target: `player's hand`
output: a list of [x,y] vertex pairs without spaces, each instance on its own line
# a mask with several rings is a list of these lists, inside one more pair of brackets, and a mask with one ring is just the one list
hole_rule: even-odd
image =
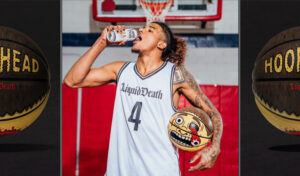
[[102,41],[108,46],[109,45],[124,45],[126,42],[126,40],[124,40],[120,42],[109,42],[107,39],[107,37],[108,33],[112,31],[113,30],[117,31],[119,33],[125,30],[125,26],[123,25],[119,25],[115,26],[112,25],[108,26],[102,31],[101,37],[100,35],[99,39]]
[[213,167],[220,152],[220,147],[212,146],[212,145],[200,151],[192,157],[192,158],[189,162],[189,163],[193,163],[198,159],[200,158],[199,163],[195,165],[190,167],[189,172],[203,170],[208,169]]

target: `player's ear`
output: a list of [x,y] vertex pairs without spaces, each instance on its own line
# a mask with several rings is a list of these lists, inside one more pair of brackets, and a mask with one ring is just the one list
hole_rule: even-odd
[[157,47],[162,50],[164,50],[167,46],[166,42],[164,41],[160,41],[159,43],[158,41]]

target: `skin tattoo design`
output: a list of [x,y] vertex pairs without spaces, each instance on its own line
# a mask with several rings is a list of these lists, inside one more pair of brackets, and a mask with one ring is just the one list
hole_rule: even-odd
[[[107,39],[106,34],[113,30],[120,31],[125,30],[125,26],[108,26],[93,45],[73,66],[65,78],[64,82],[70,87],[76,88],[83,87],[92,87],[104,85],[111,82],[116,81],[119,89],[116,99],[117,105],[113,106],[118,110],[118,118],[121,116],[128,119],[128,122],[120,121],[113,121],[118,128],[111,129],[125,138],[130,137],[138,144],[132,153],[122,153],[114,152],[129,146],[128,141],[119,141],[122,137],[116,138],[113,134],[110,139],[112,142],[108,156],[110,158],[107,167],[107,175],[115,175],[116,172],[133,174],[127,162],[119,162],[119,156],[131,160],[138,158],[144,161],[142,166],[149,169],[154,174],[157,170],[151,168],[155,167],[164,168],[174,175],[179,174],[178,161],[178,157],[173,153],[174,147],[169,142],[164,144],[165,152],[157,153],[155,147],[147,146],[147,150],[152,152],[145,153],[141,156],[134,153],[144,149],[145,141],[136,134],[129,130],[136,132],[148,129],[153,132],[160,130],[146,122],[151,114],[147,113],[158,106],[165,107],[164,112],[168,114],[167,117],[161,110],[156,112],[157,116],[162,118],[157,119],[157,123],[161,123],[161,119],[166,118],[170,118],[179,102],[180,95],[183,94],[195,107],[204,111],[209,117],[213,125],[213,136],[211,145],[198,152],[191,158],[190,163],[194,163],[196,160],[200,159],[189,171],[203,170],[212,168],[220,152],[220,142],[223,126],[220,114],[201,90],[191,74],[182,66],[184,62],[186,50],[186,41],[178,37],[174,37],[169,28],[163,23],[154,22],[144,27],[139,29],[139,34],[131,50],[139,55],[136,62],[131,62],[127,63],[124,61],[113,62],[98,68],[90,68],[98,56],[108,45],[124,45],[125,41],[117,43],[110,43]],[[197,126],[190,127],[191,135],[189,142],[194,142],[194,145],[202,141],[196,136]],[[159,138],[153,138],[152,142],[169,140],[168,135],[162,135],[158,134]],[[160,158],[162,153],[171,164],[167,166],[163,165],[167,162],[158,163],[161,162],[154,157]],[[165,80],[164,76],[173,80],[172,92],[170,93],[170,82]],[[161,82],[160,88],[154,87],[154,82]],[[135,123],[133,128],[127,128],[128,123]],[[146,169],[139,169],[136,173],[143,173]],[[124,110],[124,105],[128,109],[133,109],[127,113]],[[162,74],[158,77],[150,77],[154,74]],[[117,146],[118,141],[124,143],[124,145]],[[129,77],[136,77],[139,79],[125,79]],[[166,104],[173,101],[173,107]],[[162,96],[167,93],[172,96]],[[143,124],[143,128],[137,126]],[[138,97],[143,97],[141,101]],[[130,133],[134,135],[126,135]],[[118,133],[120,129],[122,132]]]
[[203,110],[208,114],[212,121],[214,125],[214,129],[213,133],[214,133],[211,146],[204,149],[196,154],[190,161],[191,164],[201,157],[201,161],[195,166],[191,167],[189,171],[202,170],[208,168],[212,168],[220,152],[220,142],[222,134],[223,129],[223,125],[221,116],[219,113],[207,97],[201,90],[192,75],[182,66],[177,66],[175,70],[173,81],[174,90],[178,90],[180,94],[184,94],[188,99],[194,106]]

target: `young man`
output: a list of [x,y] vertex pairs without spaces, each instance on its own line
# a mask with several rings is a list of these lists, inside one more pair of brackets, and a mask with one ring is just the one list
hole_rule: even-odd
[[126,28],[123,26],[108,26],[94,44],[74,65],[66,76],[64,81],[66,85],[74,88],[85,87],[100,86],[116,80],[117,87],[111,132],[106,176],[173,176],[180,175],[177,149],[171,143],[168,137],[167,125],[170,118],[176,111],[179,103],[180,94],[183,94],[194,106],[202,109],[210,116],[214,126],[214,133],[212,144],[203,150],[198,152],[189,162],[192,163],[200,158],[199,162],[194,166],[191,167],[189,171],[201,170],[212,168],[220,152],[220,142],[223,128],[222,123],[222,118],[217,110],[203,93],[190,73],[182,66],[186,51],[185,44],[182,39],[174,38],[172,32],[165,23],[153,22],[143,28],[139,29],[139,35],[132,48],[132,51],[138,53],[138,58],[136,62],[114,62],[99,68],[90,69],[99,54],[109,45],[123,45],[125,41],[118,43],[109,43],[106,38],[108,32],[112,30],[122,31]]

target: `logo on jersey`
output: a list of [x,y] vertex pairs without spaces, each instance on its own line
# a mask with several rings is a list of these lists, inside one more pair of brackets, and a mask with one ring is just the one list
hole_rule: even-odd
[[161,90],[156,91],[152,90],[147,89],[149,88],[144,87],[140,87],[138,86],[134,87],[130,87],[127,83],[126,87],[124,82],[123,84],[122,82],[121,87],[121,91],[127,93],[128,95],[129,96],[133,94],[134,95],[142,96],[147,97],[159,99],[162,99],[163,94]]

